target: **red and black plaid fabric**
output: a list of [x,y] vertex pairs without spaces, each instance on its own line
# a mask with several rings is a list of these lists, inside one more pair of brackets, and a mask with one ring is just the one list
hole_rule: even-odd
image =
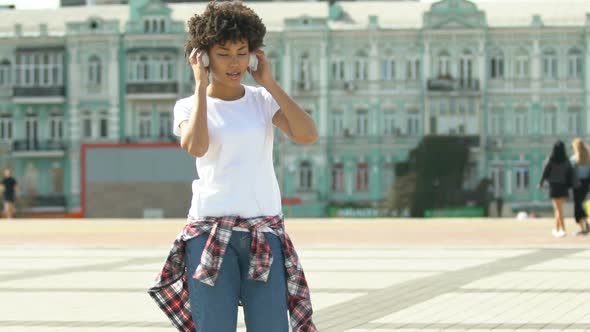
[[[203,220],[190,219],[187,224],[174,242],[162,270],[158,275],[153,285],[148,289],[148,293],[169,318],[177,329],[182,332],[197,332],[198,328],[192,320],[187,281],[187,272],[194,273],[192,277],[210,286],[214,286],[217,279],[224,255],[234,227],[247,228],[250,232],[252,239],[250,254],[249,279],[266,282],[268,278],[271,264],[273,260],[270,247],[260,229],[264,227],[269,227],[278,235],[282,243],[287,281],[288,305],[293,332],[318,332],[312,320],[312,309],[309,290],[305,276],[292,242],[284,229],[283,217],[275,216],[244,219],[235,217],[209,217]],[[209,234],[199,265],[195,271],[186,271],[184,255],[185,255],[185,242],[204,233]]]

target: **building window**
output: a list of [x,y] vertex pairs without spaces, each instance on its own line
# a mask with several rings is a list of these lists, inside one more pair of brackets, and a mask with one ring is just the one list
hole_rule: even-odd
[[387,162],[383,164],[382,169],[382,179],[383,189],[386,193],[387,192],[391,190],[395,179],[395,164],[392,162]]
[[63,169],[64,168],[60,167],[58,163],[54,163],[54,164],[51,170],[51,192],[54,194],[63,194],[63,182],[64,174]]
[[573,79],[578,79],[582,77],[582,53],[578,48],[573,48],[568,51],[568,78]]
[[364,136],[368,135],[368,128],[369,118],[368,111],[366,110],[357,110],[356,113],[356,134],[360,136]]
[[19,86],[59,86],[63,84],[63,53],[55,52],[22,52],[17,55],[15,69],[15,84]]
[[356,178],[356,191],[360,192],[364,192],[368,191],[369,185],[369,170],[368,163],[358,163],[357,165]]
[[313,177],[312,168],[310,162],[306,161],[304,161],[300,164],[299,171],[299,190],[304,191],[308,191],[312,190],[312,184],[313,186],[312,177]]
[[94,85],[100,85],[101,83],[101,62],[99,58],[94,55],[89,58],[88,65],[88,83]]
[[337,163],[332,165],[332,190],[336,192],[343,192],[344,190],[344,168],[342,163]]
[[59,141],[63,139],[64,137],[64,126],[63,115],[59,113],[52,113],[50,119],[50,136],[51,140],[55,140]]
[[499,197],[503,195],[505,187],[505,176],[504,169],[502,165],[492,165],[491,169],[492,187],[493,185],[494,195],[495,197]]
[[309,55],[307,53],[303,53],[300,58],[299,65],[299,72],[298,79],[299,77],[299,82],[303,82],[304,84],[309,86],[309,85],[311,81],[311,68],[310,64],[311,64]]
[[525,79],[530,77],[530,65],[529,56],[527,52],[523,49],[521,49],[516,53],[515,60],[515,77],[518,79]]
[[172,135],[172,126],[173,126],[170,112],[162,112],[158,115],[160,115],[159,132],[159,136],[162,138],[167,137],[171,137]]
[[557,134],[557,110],[555,106],[547,106],[543,111],[543,131],[545,135],[547,135],[552,136]]
[[395,120],[395,111],[393,110],[388,110],[384,112],[383,121],[383,134],[386,135],[393,135],[396,133]]
[[504,56],[502,52],[500,51],[495,51],[491,57],[490,62],[490,78],[493,79],[503,79],[504,77]]
[[558,59],[556,51],[552,49],[548,49],[543,52],[543,61],[542,59],[543,68],[542,72],[543,74],[543,78],[548,79],[558,79]]
[[346,75],[345,74],[345,63],[343,59],[337,59],[332,62],[332,79],[336,81],[340,81],[345,80]]
[[81,121],[82,119],[82,137],[88,139],[93,137],[93,136],[92,115],[90,111],[86,111],[82,113]]
[[268,58],[271,68],[272,73],[275,80],[280,82],[281,78],[281,65],[278,54],[273,53],[268,54]]
[[367,55],[363,52],[361,51],[356,54],[354,62],[354,79],[357,80],[367,80],[368,78],[368,59]]
[[332,132],[334,136],[342,136],[343,134],[344,129],[343,118],[343,112],[339,110],[335,110],[331,112],[332,116]]
[[459,62],[459,75],[461,82],[461,87],[472,87],[473,81],[473,57],[470,50],[464,50],[460,57]]
[[406,63],[406,79],[409,80],[418,80],[420,77],[420,60],[416,58],[412,59],[408,59]]
[[502,108],[498,107],[494,107],[491,111],[490,118],[490,126],[489,130],[491,135],[503,135],[504,133],[504,126],[505,128],[504,119],[505,121],[504,115],[504,111]]
[[520,136],[525,136],[529,134],[529,121],[528,110],[524,107],[520,107],[515,110],[514,128],[514,134]]
[[0,139],[4,141],[8,141],[12,140],[13,134],[12,125],[13,119],[12,121],[12,116],[9,114],[1,114],[0,117]]
[[568,133],[570,133],[574,135],[581,135],[583,134],[582,129],[582,124],[583,126],[581,107],[573,106],[568,109]]
[[11,68],[10,63],[8,60],[2,60],[0,63],[0,87],[4,87],[9,86],[11,85],[10,76],[10,72]]
[[515,187],[517,191],[521,191],[528,190],[529,188],[529,166],[527,165],[521,165],[516,168],[516,185]]
[[416,136],[420,134],[420,116],[417,110],[413,109],[412,110],[408,110],[407,117],[407,131],[408,135],[412,136]]
[[395,80],[396,78],[396,62],[394,58],[391,57],[384,60],[383,59],[382,66],[382,79],[385,80]]
[[445,50],[446,51],[442,51],[438,54],[437,65],[437,77],[441,78],[442,77],[450,77],[450,57],[449,53]]
[[109,118],[108,113],[105,109],[99,113],[99,137],[102,138],[108,138],[108,122]]
[[159,80],[162,81],[173,81],[174,79],[174,64],[170,55],[164,55],[162,60],[157,62],[160,69],[159,72]]
[[147,111],[141,111],[139,115],[139,137],[142,138],[147,138],[151,137],[151,112]]
[[150,65],[147,56],[141,56],[137,64],[137,80],[140,81],[145,81],[149,80],[150,77],[149,70]]

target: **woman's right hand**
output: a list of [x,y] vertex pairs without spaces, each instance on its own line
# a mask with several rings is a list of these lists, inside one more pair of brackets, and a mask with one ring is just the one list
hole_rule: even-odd
[[189,62],[192,68],[195,81],[195,85],[198,89],[200,87],[205,89],[209,83],[209,69],[203,66],[202,57],[205,53],[198,50],[195,47],[191,52],[189,56]]

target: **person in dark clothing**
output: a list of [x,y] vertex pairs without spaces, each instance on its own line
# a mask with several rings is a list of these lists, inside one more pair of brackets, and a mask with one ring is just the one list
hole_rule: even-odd
[[567,157],[564,143],[559,140],[554,145],[551,153],[544,165],[542,176],[537,188],[541,189],[545,181],[549,182],[550,196],[553,204],[556,223],[556,227],[552,232],[555,237],[564,237],[566,234],[563,213],[563,204],[569,195],[569,190],[572,186],[573,182],[573,168]]
[[2,181],[4,201],[4,214],[8,219],[12,218],[14,214],[15,206],[14,207],[15,202],[16,194],[18,190],[18,184],[16,180],[11,175],[11,170],[7,168],[4,171],[4,177]]
[[574,170],[574,184],[573,188],[574,204],[574,214],[576,222],[580,226],[580,231],[576,232],[575,235],[587,235],[590,229],[588,225],[586,212],[583,205],[589,190],[590,180],[590,155],[587,145],[579,138],[575,138],[572,143],[572,148],[575,154],[569,158]]

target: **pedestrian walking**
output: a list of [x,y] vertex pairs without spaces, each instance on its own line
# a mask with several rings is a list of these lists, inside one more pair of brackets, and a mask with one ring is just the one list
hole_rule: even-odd
[[546,180],[549,184],[549,194],[553,205],[556,225],[552,232],[555,237],[562,237],[566,236],[565,226],[563,212],[563,204],[569,196],[569,191],[572,186],[573,178],[573,168],[567,157],[564,143],[559,140],[554,145],[550,155],[546,160],[543,169],[543,173],[538,185],[539,191]]
[[574,214],[576,222],[581,229],[574,234],[576,235],[587,235],[590,229],[587,220],[587,213],[584,208],[584,203],[589,190],[590,180],[590,154],[587,145],[579,138],[577,138],[572,141],[572,147],[574,154],[570,157],[570,161],[574,169],[574,184],[573,188],[574,208]]
[[14,216],[15,210],[16,195],[18,191],[18,183],[14,177],[12,176],[10,168],[5,168],[4,171],[2,183],[4,204],[3,205],[3,210],[5,218],[10,219]]

